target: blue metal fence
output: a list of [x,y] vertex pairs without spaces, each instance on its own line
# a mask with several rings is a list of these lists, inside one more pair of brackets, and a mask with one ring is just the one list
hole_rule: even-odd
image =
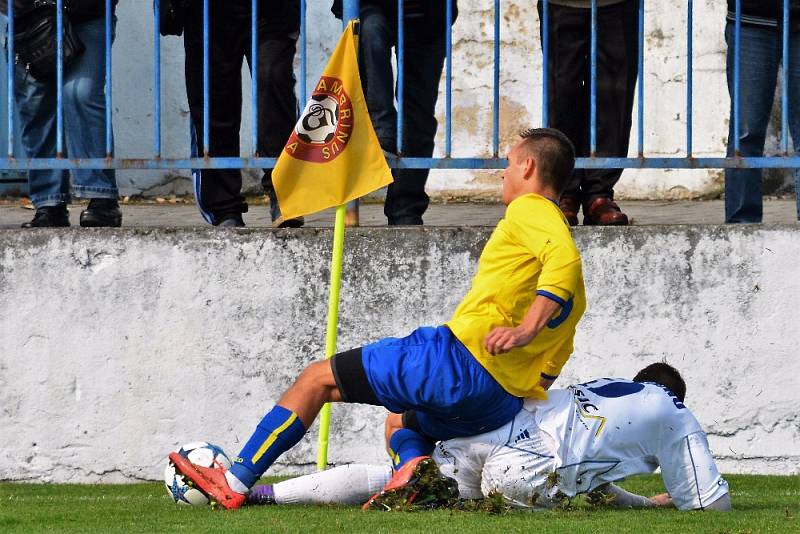
[[[57,48],[59,56],[56,75],[57,91],[57,157],[29,159],[15,149],[17,133],[14,123],[14,41],[13,0],[8,3],[7,80],[7,119],[8,144],[7,157],[0,159],[0,170],[61,169],[215,169],[223,168],[260,169],[274,166],[276,158],[258,157],[258,83],[256,60],[251,65],[252,154],[240,157],[209,157],[210,141],[210,86],[209,41],[215,37],[209,34],[209,0],[203,0],[203,24],[205,32],[203,47],[203,157],[163,158],[161,131],[161,54],[159,28],[160,0],[155,0],[153,14],[154,64],[153,75],[154,97],[154,153],[137,158],[119,158],[115,156],[112,129],[112,90],[106,90],[106,158],[66,158],[63,151],[62,56],[63,0],[57,0]],[[640,0],[638,16],[638,42],[637,157],[597,157],[597,74],[598,0],[591,0],[590,76],[590,157],[577,159],[576,167],[589,169],[606,168],[666,169],[673,168],[800,168],[800,158],[789,150],[788,123],[789,84],[787,75],[782,80],[781,117],[781,155],[765,157],[739,157],[741,0],[736,0],[734,52],[735,57],[733,90],[734,146],[736,155],[732,157],[694,157],[692,142],[693,83],[692,74],[693,0],[688,0],[687,40],[686,128],[685,156],[665,157],[646,157],[644,142],[644,107],[645,97],[644,74],[644,0]],[[389,157],[390,166],[397,168],[464,169],[500,169],[507,161],[499,156],[501,58],[500,35],[500,15],[503,5],[500,0],[494,0],[494,25],[491,157],[452,157],[452,34],[453,0],[446,0],[446,31],[444,156],[431,158],[403,157],[403,116],[405,104],[403,90],[405,33],[402,13],[404,0],[397,0],[398,22],[398,93],[396,97],[398,112],[397,133],[399,157]],[[307,0],[301,0],[299,48],[300,82],[298,89],[301,104],[306,101],[307,47],[306,14]],[[112,68],[111,39],[112,19],[111,0],[106,0],[105,29],[106,87],[110,89]],[[789,0],[783,0],[782,43],[783,66],[789,65]],[[542,55],[548,56],[550,28],[548,0],[542,0]],[[548,63],[545,58],[541,74],[542,90],[542,124],[547,126]],[[257,38],[256,25],[258,1],[252,0],[252,57],[257,58]],[[358,0],[343,0],[345,20],[358,15]]]
[[[6,103],[8,107],[0,108],[0,147],[7,147],[9,142],[17,147],[8,151],[16,150],[18,154],[21,153],[22,148],[18,138],[8,139],[9,130],[13,133],[19,127],[18,124],[8,129],[3,113],[6,112],[11,121],[15,121],[13,98],[8,99],[8,85],[0,82],[0,102]],[[27,180],[26,173],[22,170],[4,170],[0,169],[0,194],[11,192],[19,192],[23,190],[27,187]],[[4,54],[0,54],[0,73],[7,71],[6,58]],[[0,24],[0,42],[5,42],[6,29],[5,25]]]

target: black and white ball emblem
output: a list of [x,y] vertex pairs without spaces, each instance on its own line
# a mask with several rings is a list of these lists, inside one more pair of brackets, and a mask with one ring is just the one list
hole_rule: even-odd
[[343,153],[351,138],[354,128],[353,104],[344,87],[341,79],[323,75],[320,79],[293,130],[284,150],[294,158],[310,162],[321,163],[331,161]]
[[315,94],[310,99],[301,117],[296,126],[296,130],[298,138],[306,143],[317,144],[325,144],[332,140],[335,134],[339,115],[339,106],[337,101],[333,96],[322,94]]

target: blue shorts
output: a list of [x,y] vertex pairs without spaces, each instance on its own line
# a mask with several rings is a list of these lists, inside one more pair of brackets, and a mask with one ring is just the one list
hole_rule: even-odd
[[404,338],[388,338],[335,356],[332,362],[333,373],[344,401],[381,405],[393,412],[411,416],[403,420],[413,420],[417,430],[435,440],[469,436],[496,429],[512,420],[522,406],[523,400],[505,391],[446,326],[419,328]]

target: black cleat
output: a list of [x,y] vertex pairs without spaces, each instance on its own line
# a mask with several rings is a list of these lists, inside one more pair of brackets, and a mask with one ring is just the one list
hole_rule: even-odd
[[428,456],[421,456],[408,461],[400,470],[398,470],[383,490],[372,497],[363,506],[364,510],[390,511],[407,509],[412,506],[427,508],[434,508],[452,505],[459,500],[459,493],[457,481],[441,474],[435,461]]

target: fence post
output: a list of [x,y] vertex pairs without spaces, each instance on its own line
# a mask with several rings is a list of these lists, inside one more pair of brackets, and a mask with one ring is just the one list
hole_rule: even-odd
[[[346,27],[350,20],[357,19],[360,17],[360,0],[343,0],[343,17],[342,15],[343,28]],[[351,227],[359,226],[359,200],[357,199],[347,203],[345,222],[346,220],[346,226]]]
[[253,157],[259,157],[258,144],[259,135],[258,120],[259,115],[258,98],[259,89],[258,80],[258,48],[259,44],[258,35],[258,25],[257,20],[259,15],[258,10],[258,0],[252,0],[251,5],[251,60],[250,64],[251,70],[251,145],[252,143],[251,153]]
[[105,93],[106,114],[105,119],[106,141],[106,158],[109,159],[113,158],[114,147],[113,146],[113,112],[112,87],[113,85],[112,72],[112,4],[111,0],[105,0],[105,64],[106,78]]
[[7,46],[7,118],[8,140],[7,157],[11,160],[14,156],[14,113],[15,111],[13,103],[15,88],[15,74],[14,25],[13,0],[8,3],[8,21],[6,38]]
[[687,158],[693,158],[692,135],[692,129],[693,97],[692,93],[693,89],[693,0],[688,0],[687,23],[687,76],[686,99],[686,152]]
[[542,0],[541,27],[542,67],[542,73],[541,77],[542,83],[542,96],[541,125],[544,127],[549,127],[549,112],[548,108],[549,102],[548,95],[549,87],[548,83],[549,67],[548,59],[549,55],[549,9],[548,0]]
[[154,1],[153,23],[154,31],[153,35],[154,53],[153,59],[154,65],[154,73],[153,78],[154,82],[153,95],[154,133],[154,159],[161,159],[161,49],[160,36],[161,0]]
[[63,111],[63,0],[57,0],[56,9],[56,47],[57,51],[56,66],[56,100],[57,104],[56,115],[57,132],[56,133],[56,158],[61,159],[64,157]]
[[[21,154],[25,157],[19,144],[19,139],[15,132],[19,130],[15,117],[14,79],[15,73],[15,57],[13,37],[14,30],[13,19],[13,1],[8,3],[8,22],[6,31],[0,26],[0,42],[7,41],[7,49],[6,54],[0,57],[0,70],[5,66],[7,75],[7,84],[0,87],[0,102],[5,97],[6,103],[5,114],[5,122],[0,114],[0,123],[6,122],[7,131],[0,128],[0,145],[7,145],[7,159],[12,160],[15,154]],[[27,174],[22,170],[10,170],[0,169],[0,194],[15,193],[27,195]],[[3,137],[6,133],[7,137]]]

